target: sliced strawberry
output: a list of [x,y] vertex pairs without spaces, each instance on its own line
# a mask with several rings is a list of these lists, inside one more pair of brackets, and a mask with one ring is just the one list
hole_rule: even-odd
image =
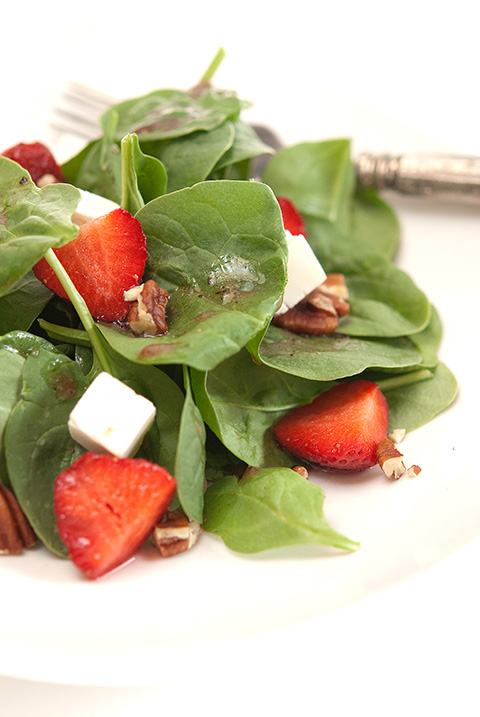
[[131,558],[169,507],[176,489],[176,481],[164,468],[145,460],[137,458],[118,458],[111,455],[86,452],[57,477],[54,488],[54,503],[60,537],[64,542],[75,565],[90,579],[96,579],[120,566]]
[[[128,311],[130,304],[123,299],[124,292],[137,285],[142,278],[147,257],[147,242],[139,221],[125,210],[118,208],[105,215],[87,222],[80,227],[78,236],[63,247],[54,250],[57,256],[79,292],[84,299],[91,314],[97,320],[111,322],[124,318]],[[34,266],[35,275],[50,289],[63,298],[68,298],[61,284],[44,258]]]
[[15,161],[28,171],[34,183],[38,184],[39,180],[46,175],[52,175],[57,182],[66,182],[62,172],[50,150],[43,144],[39,142],[35,142],[30,144],[20,143],[4,151],[2,155]]
[[312,403],[298,408],[283,418],[274,428],[276,439],[282,448],[307,461],[329,470],[356,471],[371,467],[377,463],[375,452],[380,441],[386,437],[388,425],[388,407],[386,399],[376,384],[365,380],[356,380],[351,382],[339,384],[318,396]]
[[282,197],[276,197],[282,213],[284,228],[289,231],[293,235],[297,235],[301,234],[306,237],[306,230],[303,218],[294,205],[289,199]]

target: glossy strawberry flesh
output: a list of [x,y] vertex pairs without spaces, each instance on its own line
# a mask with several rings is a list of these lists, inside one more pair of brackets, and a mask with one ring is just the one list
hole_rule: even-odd
[[151,532],[155,524],[168,509],[176,489],[176,481],[164,468],[142,459],[121,459],[110,455],[87,452],[57,477],[54,489],[54,503],[60,537],[67,546],[71,560],[90,580],[101,577],[128,561]]
[[337,385],[320,395],[310,404],[296,409],[281,420],[274,428],[275,435],[280,446],[300,458],[326,469],[345,471],[357,471],[374,466],[377,461],[375,453],[378,443],[387,436],[388,422],[388,406],[385,398],[376,384],[362,380]]
[[[99,321],[112,322],[124,318],[130,305],[123,298],[124,292],[141,282],[147,257],[147,242],[140,224],[128,211],[119,208],[103,216],[85,223],[80,227],[78,236],[63,247],[54,250],[58,258],[79,292],[83,297],[92,316]],[[49,288],[61,297],[67,299],[67,295],[55,274],[46,261],[44,258],[34,266],[35,275]]]
[[277,197],[277,200],[280,206],[284,227],[287,230],[293,235],[297,235],[301,234],[306,237],[306,228],[302,217],[293,203],[289,199],[282,197]]
[[56,182],[66,182],[63,174],[53,155],[45,145],[39,142],[29,144],[20,143],[4,151],[2,155],[15,161],[28,171],[34,183],[38,184],[39,180],[46,175],[52,175]]

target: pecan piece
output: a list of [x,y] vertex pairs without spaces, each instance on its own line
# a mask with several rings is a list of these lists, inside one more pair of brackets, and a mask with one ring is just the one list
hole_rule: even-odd
[[167,512],[163,520],[156,524],[152,534],[153,541],[160,553],[162,557],[170,557],[186,551],[192,547],[196,542],[201,531],[201,527],[199,523],[195,521],[190,521],[182,509]]
[[322,290],[329,294],[334,295],[347,301],[349,297],[348,289],[345,283],[345,279],[343,274],[337,273],[329,273],[321,286]]
[[295,306],[283,313],[275,315],[273,319],[274,324],[293,332],[311,335],[320,335],[332,333],[338,328],[338,319],[348,313],[350,306],[342,294],[348,295],[342,274],[328,274],[325,282],[320,285]]
[[398,480],[405,472],[406,468],[402,460],[403,454],[399,452],[394,443],[388,438],[384,438],[378,445],[376,451],[377,460],[380,467],[387,477],[394,480]]
[[32,546],[37,542],[37,538],[13,493],[0,482],[0,554],[17,554]]
[[143,284],[132,289],[124,293],[124,297],[125,301],[131,301],[132,305],[127,316],[127,321],[134,332],[139,335],[153,336],[165,334],[168,329],[165,317],[165,311],[169,296],[167,291],[159,286],[155,281],[150,279]]

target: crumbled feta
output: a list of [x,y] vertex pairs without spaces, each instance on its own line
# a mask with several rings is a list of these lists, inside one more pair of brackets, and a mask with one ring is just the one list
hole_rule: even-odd
[[287,272],[287,281],[282,304],[277,312],[279,314],[283,313],[294,306],[326,280],[326,274],[305,237],[301,235],[293,235],[286,229],[286,235],[288,251]]
[[104,372],[99,374],[85,392],[69,415],[68,426],[72,438],[88,450],[103,453],[110,453],[122,458],[134,455],[155,418],[156,408],[153,403],[108,373]]

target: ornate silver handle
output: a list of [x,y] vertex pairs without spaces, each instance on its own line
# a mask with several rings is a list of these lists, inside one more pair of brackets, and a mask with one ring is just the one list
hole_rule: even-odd
[[359,185],[379,189],[391,189],[407,195],[428,196],[450,201],[480,205],[480,157],[453,155],[396,155],[363,153],[355,160]]

